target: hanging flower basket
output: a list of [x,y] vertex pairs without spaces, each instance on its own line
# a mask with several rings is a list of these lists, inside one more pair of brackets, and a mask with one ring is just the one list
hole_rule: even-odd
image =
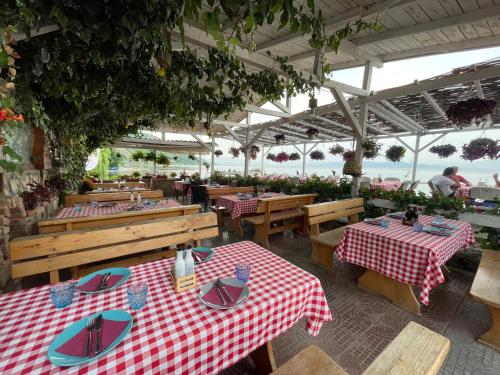
[[238,158],[240,154],[240,149],[235,147],[231,147],[229,150],[229,154],[231,154],[233,158]]
[[260,148],[258,146],[254,145],[252,145],[250,149],[250,156],[252,160],[255,160],[257,156],[257,153],[260,152]]
[[351,158],[347,159],[344,164],[343,169],[343,174],[345,175],[349,175],[354,177],[358,177],[362,175],[362,170],[361,163],[356,161],[352,156],[355,154],[351,151],[347,151],[352,153],[352,154]]
[[387,159],[393,162],[397,162],[401,161],[404,156],[406,151],[405,147],[396,145],[393,145],[387,150],[385,155]]
[[224,153],[220,150],[216,150],[214,153],[215,156],[218,157],[222,156],[223,154]]
[[268,153],[266,159],[272,161],[276,161],[276,155],[272,153]]
[[301,155],[300,157],[299,153],[294,152],[296,153],[293,153],[289,154],[289,160],[292,161],[300,160],[301,159]]
[[488,138],[478,138],[473,140],[468,144],[462,146],[462,152],[461,159],[472,161],[483,158],[488,158],[494,160],[498,159],[500,156],[500,148],[499,141]]
[[324,160],[325,158],[325,156],[323,152],[318,150],[314,151],[313,150],[310,154],[310,159],[313,160]]
[[190,154],[188,155],[189,159],[194,160],[196,160],[196,157],[194,155]]
[[283,133],[279,133],[274,136],[277,144],[282,144],[285,139],[285,135]]
[[157,156],[155,152],[154,151],[150,151],[144,156],[144,160],[148,162],[155,162],[157,158]]
[[169,165],[170,165],[170,159],[165,155],[164,154],[160,154],[156,159],[156,161],[157,163],[166,167]]
[[362,143],[363,150],[363,154],[364,158],[369,159],[373,159],[377,157],[379,155],[382,145],[372,138],[366,138]]
[[277,154],[275,159],[274,161],[279,163],[286,162],[289,160],[289,155],[285,152],[281,152]]
[[348,161],[352,159],[354,156],[354,152],[350,150],[345,150],[347,151],[343,152],[342,156],[344,161]]
[[496,101],[493,99],[482,99],[477,97],[462,101],[452,103],[446,113],[446,115],[450,123],[462,125],[465,124],[473,124],[480,125],[481,123],[485,124],[485,118],[488,114],[492,114],[494,112],[496,105]]
[[318,101],[315,97],[311,97],[309,100],[309,107],[312,111],[313,110],[318,107]]
[[188,123],[189,127],[192,129],[194,129],[196,125],[196,123],[194,119],[190,119]]
[[456,147],[450,144],[445,144],[443,145],[439,145],[433,146],[429,149],[429,153],[430,152],[437,155],[441,158],[447,158],[456,153],[457,151]]
[[306,134],[310,140],[315,139],[318,134],[319,134],[319,130],[318,129],[313,127],[309,127],[306,132]]
[[345,149],[340,145],[336,144],[329,149],[329,153],[335,156],[336,155],[340,155],[344,153]]

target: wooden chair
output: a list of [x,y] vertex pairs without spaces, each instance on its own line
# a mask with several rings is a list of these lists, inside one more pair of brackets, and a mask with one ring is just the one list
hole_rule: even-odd
[[303,207],[305,208],[307,223],[310,227],[310,232],[313,248],[312,257],[312,261],[331,271],[333,270],[333,254],[339,242],[343,235],[345,227],[335,229],[320,233],[319,224],[328,222],[342,218],[347,217],[350,224],[358,222],[358,214],[364,212],[364,203],[362,198],[355,198],[343,200],[316,204]]
[[[218,235],[217,220],[216,215],[212,213],[203,213],[141,222],[125,225],[121,225],[61,232],[56,234],[44,234],[17,238],[10,242],[10,248],[12,263],[12,277],[16,278],[48,272],[50,273],[50,282],[55,283],[59,281],[59,270],[114,259],[115,261],[100,264],[80,270],[79,276],[104,268],[112,266],[126,267],[136,264],[143,263],[175,255],[175,250],[157,250],[174,245],[183,244],[189,241],[194,241],[196,246],[200,246],[200,240]],[[115,258],[133,255],[136,257],[117,260]]]
[[93,201],[102,202],[117,202],[121,201],[126,202],[130,200],[130,196],[131,192],[133,192],[136,199],[139,192],[140,192],[142,199],[163,199],[163,191],[159,190],[140,190],[142,191],[127,191],[112,193],[91,194],[73,195],[69,195],[65,196],[65,207],[71,207],[77,203],[89,203]]
[[484,250],[481,261],[472,285],[470,292],[471,297],[475,300],[486,305],[491,315],[492,324],[490,329],[479,338],[478,341],[499,351],[500,351],[500,251]]
[[178,216],[192,215],[200,212],[201,205],[191,205],[187,206],[183,206],[146,210],[104,215],[52,220],[38,222],[39,234],[61,232],[71,230],[87,229],[92,228],[99,228],[105,226],[121,224],[127,224],[142,221],[152,220]]
[[[445,337],[414,322],[410,322],[371,364],[363,373],[363,375],[434,375],[438,373],[450,349],[450,341]],[[276,375],[347,375],[348,373],[344,370],[330,357],[318,347],[314,345],[310,345],[280,367],[271,374]]]
[[[302,233],[307,233],[307,228],[304,224],[304,211],[302,207],[312,204],[317,194],[302,194],[304,195],[285,196],[281,197],[265,198],[259,199],[256,212],[259,215],[243,218],[243,221],[247,222],[255,226],[255,230],[254,241],[264,245],[267,248],[269,248],[268,236],[277,233],[293,229],[301,229]],[[292,219],[291,223],[284,222]]]

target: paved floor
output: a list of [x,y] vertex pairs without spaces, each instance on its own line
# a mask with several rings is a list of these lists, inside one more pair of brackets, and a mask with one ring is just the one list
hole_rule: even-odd
[[[468,272],[452,270],[448,282],[432,290],[430,306],[422,308],[422,316],[417,316],[393,305],[383,298],[373,295],[357,287],[356,280],[363,271],[353,265],[336,262],[334,272],[329,272],[310,263],[311,244],[309,238],[291,233],[272,235],[270,241],[272,252],[315,275],[322,283],[334,320],[325,324],[317,337],[309,336],[305,329],[305,320],[301,321],[273,341],[274,353],[278,366],[310,344],[317,344],[352,375],[360,374],[409,321],[413,320],[449,338],[452,344],[450,352],[440,374],[500,375],[500,353],[476,342],[475,338],[488,328],[490,321],[486,308],[470,299],[468,293],[474,274]],[[223,375],[255,374],[251,360],[244,359],[232,367],[223,371]],[[219,237],[203,242],[208,246],[217,246],[242,240],[223,229]],[[23,280],[23,288],[48,283],[48,277],[40,276]],[[252,239],[252,228],[245,228],[244,239]]]
[[[468,293],[474,274],[452,269],[449,280],[432,291],[430,305],[422,308],[422,316],[417,316],[392,304],[386,300],[361,289],[356,284],[357,279],[363,271],[356,266],[336,262],[334,274],[310,263],[311,244],[308,238],[290,233],[271,235],[271,251],[298,266],[317,276],[322,283],[333,317],[333,321],[325,324],[317,337],[309,336],[305,329],[305,320],[300,321],[296,325],[273,341],[274,353],[278,365],[289,359],[309,344],[316,344],[331,356],[351,375],[360,374],[408,322],[412,320],[448,337],[452,344],[450,352],[440,374],[489,374],[500,375],[500,353],[476,342],[475,338],[487,329],[490,323],[488,312],[484,306],[471,300]],[[223,372],[224,375],[243,374],[254,374],[252,363],[246,359]],[[216,246],[240,240],[224,229],[219,237],[205,242],[206,245]],[[252,239],[252,228],[245,228],[245,239]]]

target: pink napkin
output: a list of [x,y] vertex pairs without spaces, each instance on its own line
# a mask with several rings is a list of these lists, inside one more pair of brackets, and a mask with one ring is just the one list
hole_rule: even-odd
[[203,251],[195,251],[193,249],[193,252],[195,252],[198,257],[202,260],[206,259],[210,254],[209,252]]
[[[227,306],[232,306],[236,305],[237,301],[241,294],[244,288],[240,287],[231,286],[231,285],[224,284],[225,288],[234,301],[233,303],[229,302],[229,301],[224,292],[221,290],[223,296],[227,303],[226,307]],[[223,305],[223,304],[216,289],[213,287],[201,298],[209,303],[219,305]]]
[[371,219],[373,220],[364,221],[365,223],[375,225],[380,225],[381,221],[381,219]]
[[[83,328],[80,332],[56,349],[56,351],[62,354],[71,356],[86,357],[87,329]],[[102,351],[104,351],[108,346],[112,344],[117,337],[122,333],[129,323],[128,321],[116,321],[103,319],[103,322],[101,335]],[[93,350],[95,349],[96,339],[96,331],[93,329],[92,334],[91,357],[93,354]]]
[[[103,274],[101,275],[96,275],[84,284],[80,286],[77,287],[77,289],[86,292],[91,292],[96,291],[97,288],[103,276]],[[107,282],[108,288],[110,288],[120,281],[124,276],[122,275],[111,275]]]

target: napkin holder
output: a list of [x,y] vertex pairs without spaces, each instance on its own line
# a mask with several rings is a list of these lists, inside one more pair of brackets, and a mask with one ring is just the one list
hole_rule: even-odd
[[176,292],[178,293],[186,291],[194,288],[197,286],[197,282],[196,273],[189,275],[177,278],[175,276],[175,271],[173,266],[171,269],[170,267],[170,275]]

